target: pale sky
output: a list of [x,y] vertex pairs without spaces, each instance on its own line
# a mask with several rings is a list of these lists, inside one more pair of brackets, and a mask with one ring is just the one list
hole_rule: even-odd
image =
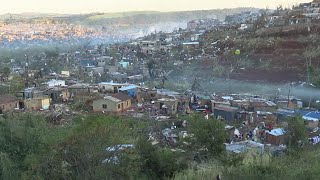
[[135,11],[144,11],[148,10],[157,11],[170,11],[193,10],[216,9],[242,7],[274,8],[281,3],[285,7],[286,7],[303,2],[309,2],[313,0],[0,0],[0,14],[9,13],[34,12],[41,13],[58,13],[73,14],[97,12],[112,12]]

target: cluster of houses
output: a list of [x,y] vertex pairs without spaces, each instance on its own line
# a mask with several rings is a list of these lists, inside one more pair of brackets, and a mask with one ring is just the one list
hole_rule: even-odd
[[251,24],[255,22],[261,14],[260,12],[256,12],[246,11],[241,13],[240,13],[226,16],[225,21],[225,23],[231,24],[235,23],[240,24],[238,23],[244,24],[242,23],[247,23]]
[[320,4],[319,0],[313,0],[312,2],[306,3],[302,3],[299,5],[292,8],[294,9],[288,9],[278,8],[277,10],[270,12],[268,12],[266,18],[265,17],[266,22],[265,27],[277,27],[288,26],[292,25],[303,24],[318,23],[320,18]]
[[67,84],[65,80],[55,80],[55,79],[47,82],[40,86],[27,88],[20,92],[15,96],[6,94],[0,96],[1,103],[0,112],[4,113],[16,110],[36,111],[45,110],[51,110],[54,108],[54,104],[67,103],[71,103],[74,98],[78,96],[86,96],[93,95],[91,101],[92,112],[117,113],[122,113],[127,111],[135,105],[139,104],[156,106],[159,108],[154,108],[154,112],[158,110],[159,114],[162,112],[161,109],[165,109],[166,114],[176,114],[178,110],[178,97],[176,97],[177,93],[171,92],[167,90],[157,89],[151,89],[131,84],[125,83],[103,82],[96,84],[87,84],[83,83]]
[[[226,140],[226,150],[233,153],[239,153],[248,151],[253,149],[263,152],[267,149],[274,151],[284,148],[286,137],[286,120],[296,116],[301,116],[306,126],[306,130],[309,134],[310,139],[319,134],[319,129],[320,111],[309,108],[304,109],[303,104],[301,100],[293,97],[263,97],[255,95],[241,94],[217,95],[209,95],[191,91],[181,92],[176,92],[165,89],[150,88],[139,85],[125,83],[105,82],[94,84],[87,84],[81,83],[71,84],[67,84],[65,80],[51,80],[38,87],[27,88],[20,92],[20,96],[6,95],[0,95],[0,113],[5,113],[13,111],[54,111],[57,104],[72,104],[74,98],[78,96],[86,96],[91,98],[89,102],[92,113],[99,113],[123,115],[129,115],[133,117],[144,117],[160,121],[173,121],[172,126],[162,130],[162,135],[171,145],[175,146],[179,140],[191,136],[186,130],[187,122],[179,120],[179,115],[184,114],[191,114],[195,112],[203,113],[204,119],[209,119],[209,116],[215,117],[216,121],[223,121],[228,125],[224,128],[229,135]],[[160,141],[153,137],[154,144]]]
[[[228,134],[225,145],[228,152],[235,153],[240,153],[255,150],[260,153],[267,151],[274,153],[278,153],[284,150],[288,135],[286,131],[288,124],[286,123],[296,116],[301,116],[305,124],[306,130],[310,139],[318,136],[319,132],[319,127],[320,113],[317,109],[303,108],[303,104],[301,100],[293,97],[262,97],[255,95],[242,94],[220,95],[204,95],[200,93],[182,93],[184,94],[170,92],[169,94],[180,98],[175,98],[175,104],[177,111],[173,111],[164,114],[163,111],[158,119],[173,119],[172,126],[162,130],[163,135],[170,145],[176,146],[178,141],[184,141],[184,137],[193,136],[186,131],[187,122],[179,120],[174,120],[174,114],[189,114],[195,112],[203,113],[204,119],[209,119],[209,116],[213,116],[217,120],[224,121],[226,125],[225,129]],[[165,115],[172,117],[170,118],[165,118]],[[159,143],[152,137],[155,143]],[[160,102],[160,109],[163,102]],[[165,100],[163,98],[157,100]]]
[[219,24],[220,23],[219,20],[215,19],[200,19],[198,20],[193,20],[188,22],[187,25],[187,29],[192,31],[198,29],[204,29],[211,28]]
[[[178,51],[180,62],[189,58],[197,59],[191,52],[198,50],[197,55],[205,55],[202,43],[202,35],[211,30],[218,31],[225,28],[235,27],[240,30],[249,30],[262,13],[244,12],[231,16],[227,16],[224,22],[219,22],[215,19],[196,20],[188,22],[186,30],[180,29],[170,33],[161,32],[137,39],[129,44],[113,45],[112,50],[116,49],[116,53],[112,53],[111,48],[96,46],[83,52],[75,52],[73,57],[80,72],[77,79],[81,79],[82,72],[85,77],[91,77],[91,83],[68,82],[62,79],[74,76],[73,71],[62,71],[60,75],[54,74],[55,79],[50,80],[41,85],[27,88],[21,91],[18,96],[6,95],[0,95],[0,113],[6,113],[12,111],[54,111],[57,104],[65,103],[72,104],[75,98],[84,96],[89,97],[88,103],[91,111],[95,113],[118,114],[149,118],[161,121],[174,120],[172,127],[163,129],[162,134],[170,144],[176,144],[179,138],[190,136],[186,130],[187,122],[179,120],[179,115],[200,112],[207,120],[210,116],[229,125],[224,129],[231,134],[226,141],[226,148],[229,152],[240,153],[252,149],[257,149],[260,153],[268,147],[276,148],[283,147],[286,135],[285,129],[286,125],[285,120],[297,115],[301,116],[306,125],[306,130],[312,139],[318,132],[319,128],[320,112],[312,109],[303,109],[303,104],[301,100],[293,97],[263,97],[255,95],[242,94],[210,95],[192,91],[176,92],[161,88],[155,88],[145,87],[143,82],[152,74],[145,60],[149,58],[160,61],[176,59],[172,55],[174,50]],[[320,2],[315,0],[311,3],[302,4],[289,11],[280,9],[266,15],[267,27],[287,25],[298,23],[304,23],[317,18],[317,11],[320,7]],[[225,40],[218,40],[210,44],[215,48],[211,52],[220,52],[228,48],[228,43],[231,38],[226,36]],[[68,60],[69,54],[60,54],[59,58]],[[281,17],[287,17],[291,16],[282,24]],[[292,15],[288,12],[296,12],[297,15]],[[106,79],[114,81],[102,82]],[[154,71],[162,69],[156,67]],[[152,139],[156,142],[156,138],[150,137]]]
[[244,95],[231,95],[227,96],[214,96],[212,101],[212,115],[218,119],[225,120],[227,123],[235,121],[241,124],[238,126],[230,126],[226,127],[230,132],[230,138],[226,143],[226,148],[228,152],[239,153],[254,149],[259,152],[264,151],[267,149],[272,150],[272,152],[277,151],[282,148],[283,149],[286,142],[287,135],[285,130],[287,126],[287,121],[296,116],[301,116],[305,124],[306,130],[310,138],[320,133],[319,132],[319,127],[320,113],[317,109],[305,108],[304,110],[302,101],[293,97],[280,97],[264,99],[258,96]]
[[61,39],[66,38],[71,36],[75,38],[78,37],[82,37],[90,35],[93,33],[90,29],[82,28],[84,27],[74,25],[58,24],[53,24],[49,21],[44,23],[31,24],[23,23],[1,24],[0,25],[1,36],[0,39],[3,41],[9,41],[9,42],[17,40],[24,40],[29,41],[37,39],[38,40],[43,40],[45,41],[51,39]]

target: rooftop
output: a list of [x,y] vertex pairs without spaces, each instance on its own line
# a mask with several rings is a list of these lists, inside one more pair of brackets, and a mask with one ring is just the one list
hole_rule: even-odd
[[231,112],[239,110],[238,109],[238,108],[230,106],[217,106],[212,109],[217,110],[219,110]]
[[274,136],[280,136],[285,134],[285,133],[284,129],[280,128],[276,128],[278,129],[274,129],[270,131],[265,132],[269,134],[270,134]]
[[225,100],[232,100],[235,99],[231,96],[222,96],[221,98]]
[[319,121],[320,119],[320,112],[318,111],[302,110],[286,109],[279,109],[278,108],[277,113],[282,115],[287,116],[294,117],[292,116],[298,115],[302,116],[303,119],[309,121]]
[[92,60],[81,60],[80,63],[81,66],[84,67],[94,67],[95,66],[95,62]]
[[87,88],[91,85],[87,84],[84,84],[83,83],[79,84],[75,84],[68,87],[70,88],[79,89],[83,88]]
[[0,103],[3,104],[10,103],[11,102],[18,101],[18,98],[12,95],[8,94],[4,95],[0,95]]
[[176,100],[175,99],[165,98],[160,98],[162,99],[158,99],[157,101],[168,102],[175,102]]
[[241,153],[245,152],[249,150],[256,150],[261,153],[262,153],[264,149],[264,145],[263,144],[252,141],[241,141],[243,142],[239,142],[231,144],[226,144],[226,150],[230,152],[237,153]]
[[309,112],[306,114],[302,116],[304,117],[301,117],[305,120],[312,121],[319,121],[320,119],[320,112],[319,111],[315,111],[313,112]]
[[125,101],[130,99],[132,98],[127,95],[122,93],[116,93],[118,94],[114,94],[111,96],[121,101]]
[[183,45],[198,45],[200,43],[198,42],[185,42],[187,43],[183,43]]
[[114,102],[118,102],[116,103],[121,102],[121,100],[113,97],[111,96],[106,96],[104,97],[105,101],[106,99],[110,100]]
[[172,97],[179,95],[180,93],[172,91],[165,89],[157,89],[157,93],[160,94],[170,96],[174,96]]
[[277,106],[273,103],[268,103],[265,101],[252,101],[254,102],[250,102],[250,105],[254,107],[268,107]]
[[126,86],[118,89],[121,91],[124,91],[138,88],[138,86],[134,85],[128,85],[130,86]]
[[113,82],[100,82],[102,83],[98,83],[98,85],[105,85],[118,86],[123,86],[128,84],[115,83]]

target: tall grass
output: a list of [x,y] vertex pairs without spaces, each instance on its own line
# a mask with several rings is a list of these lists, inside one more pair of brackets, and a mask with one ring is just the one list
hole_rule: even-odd
[[292,180],[299,179],[308,179],[312,180],[315,179],[319,179],[320,175],[320,150],[315,147],[305,149],[298,154],[290,155],[285,155],[278,157],[273,157],[269,154],[258,155],[254,153],[250,152],[243,155],[243,161],[239,164],[231,166],[216,161],[205,164],[196,165],[192,166],[187,170],[176,174],[174,178],[176,180],[198,180],[215,179],[218,173],[222,176],[222,180],[223,179],[233,180],[231,179],[239,180],[243,179],[248,180],[256,180],[254,179],[262,180],[266,179],[271,180],[277,180],[288,179]]

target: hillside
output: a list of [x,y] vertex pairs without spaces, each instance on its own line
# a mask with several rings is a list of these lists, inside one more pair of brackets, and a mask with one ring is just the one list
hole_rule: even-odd
[[144,25],[149,24],[153,24],[169,22],[186,22],[194,19],[213,18],[217,18],[224,21],[225,16],[245,11],[259,11],[255,8],[237,8],[235,9],[204,10],[193,11],[171,12],[143,11],[122,12],[110,13],[95,13],[80,15],[53,14],[40,14],[34,13],[12,14],[6,14],[0,15],[0,20],[4,20],[8,21],[17,22],[33,23],[40,19],[50,19],[67,23],[75,23],[84,25],[97,26],[109,25],[111,24],[115,26],[123,24],[135,25],[140,24]]
[[[291,81],[303,81],[307,79],[307,68],[310,64],[314,69],[320,66],[318,49],[320,45],[319,32],[320,24],[314,24],[310,26],[309,25],[310,31],[308,31],[308,27],[304,25],[275,27],[264,28],[249,32],[245,31],[231,30],[215,32],[215,31],[206,33],[202,39],[205,52],[212,52],[211,55],[217,55],[218,64],[227,69],[231,67],[233,68],[232,72],[229,74],[231,79],[246,80],[263,80],[272,82]],[[241,51],[241,55],[235,55],[234,52],[237,48]],[[218,39],[219,41],[218,45],[214,46],[210,43],[216,42]],[[215,48],[221,48],[223,52],[217,52]],[[224,39],[229,36],[229,39]]]
[[224,20],[225,16],[245,11],[258,11],[258,9],[252,8],[239,8],[235,9],[211,10],[188,11],[178,12],[152,12],[154,11],[148,12],[149,11],[143,12],[138,12],[116,13],[109,13],[98,15],[94,15],[80,21],[78,22],[90,25],[100,25],[106,23],[114,23],[119,24],[124,23],[133,25],[140,24],[154,24],[168,22],[186,22],[194,19],[215,18],[220,20]]

